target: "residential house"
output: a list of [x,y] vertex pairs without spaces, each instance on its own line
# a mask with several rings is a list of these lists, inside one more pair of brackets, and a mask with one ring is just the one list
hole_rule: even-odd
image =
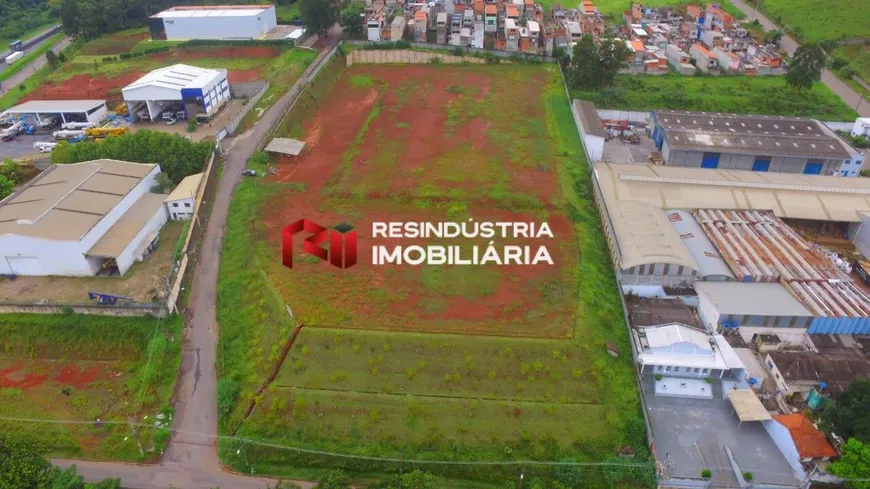
[[535,21],[527,21],[527,29],[528,27],[530,41],[529,52],[539,54],[541,47],[541,33],[540,24]]
[[439,12],[436,16],[436,42],[439,44],[446,44],[448,35],[448,14],[445,12]]
[[483,49],[484,47],[485,32],[484,23],[482,20],[475,20],[473,32],[473,37],[472,41],[471,46],[478,49]]
[[657,326],[634,328],[632,332],[632,338],[636,346],[638,369],[641,373],[659,374],[668,377],[728,379],[738,381],[744,380],[746,370],[741,360],[722,335],[713,334],[678,323]]
[[703,19],[704,15],[704,9],[699,5],[695,4],[691,4],[686,6],[686,19],[695,22],[699,22]]
[[843,392],[854,379],[870,377],[870,360],[862,350],[857,348],[843,348],[823,352],[801,351],[776,351],[768,353],[764,359],[764,364],[773,376],[777,391],[785,395],[791,395],[799,392],[805,397],[812,389],[825,390],[835,396]]
[[667,57],[663,50],[655,46],[647,46],[647,55],[644,61],[644,73],[652,75],[661,75],[669,73]]
[[191,219],[195,205],[196,194],[202,180],[203,173],[198,173],[184,178],[175,188],[170,194],[165,197],[164,203],[169,212],[169,218],[173,220],[187,220]]
[[535,13],[535,0],[523,0],[523,14],[528,18],[534,17]]
[[506,42],[506,51],[513,52],[517,52],[519,48],[519,39],[520,37],[519,28],[515,20],[511,18],[507,18],[505,21],[505,26],[504,30]]
[[515,21],[515,22],[519,22],[520,15],[520,11],[519,7],[515,4],[512,3],[505,6],[505,15],[507,19],[511,19]]
[[393,42],[404,39],[404,35],[405,29],[407,22],[404,16],[398,15],[393,19],[390,28],[390,38]]
[[463,12],[462,25],[463,28],[474,29],[474,19],[475,15],[473,10],[466,10]]
[[473,8],[472,10],[476,20],[483,20],[484,12],[484,4],[485,6],[484,0],[474,0],[473,4]]
[[720,68],[727,73],[740,73],[742,64],[739,57],[733,53],[722,49],[723,48],[716,47],[711,51],[718,61]]
[[695,65],[701,72],[709,74],[719,74],[720,71],[717,57],[703,46],[702,44],[696,43],[689,49],[689,55],[696,61]]
[[806,463],[828,461],[840,455],[827,440],[826,436],[802,413],[782,414],[773,416],[774,421],[778,423],[788,430],[791,439],[798,454],[800,462]]
[[707,29],[724,31],[732,29],[736,26],[735,18],[717,6],[718,4],[707,5],[704,21],[704,25]]
[[646,58],[646,49],[643,43],[639,40],[626,40],[625,42],[630,52],[628,62],[629,69],[635,72],[644,72],[644,62]]
[[370,17],[367,22],[367,41],[382,41],[381,33],[384,27],[384,17],[382,13]]
[[666,54],[669,64],[675,68],[680,73],[687,76],[694,75],[696,67],[691,64],[689,55],[677,46],[673,44],[669,44],[666,49]]
[[494,34],[497,30],[497,12],[496,5],[492,4],[487,4],[485,7],[485,12],[484,16],[485,24],[485,32]]
[[583,16],[588,17],[593,17],[596,13],[596,9],[592,0],[582,0],[580,7]]
[[707,48],[711,50],[716,47],[722,47],[724,44],[723,40],[724,36],[720,31],[708,30],[701,31],[700,38],[701,42],[703,42]]
[[580,23],[575,21],[566,21],[562,23],[566,32],[566,36],[570,43],[578,42],[582,37],[582,29]]
[[421,9],[417,11],[414,15],[414,40],[417,42],[427,42],[428,19],[428,15],[426,11]]

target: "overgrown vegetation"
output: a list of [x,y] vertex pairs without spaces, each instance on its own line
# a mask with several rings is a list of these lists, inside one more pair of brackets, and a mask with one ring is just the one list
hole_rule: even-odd
[[111,137],[98,141],[70,144],[66,142],[60,142],[51,154],[52,162],[58,164],[81,162],[104,158],[141,163],[159,163],[162,171],[176,184],[185,177],[202,171],[212,150],[212,144],[207,141],[195,142],[181,135],[155,131],[142,130]]
[[814,0],[765,0],[760,3],[760,8],[771,20],[784,27],[801,41],[810,42],[845,38],[866,37],[870,34],[866,20],[870,15],[870,2],[856,2],[849,0],[831,0],[825,3],[823,8],[819,8],[819,4]]
[[593,101],[599,108],[636,110],[640,111],[661,109],[811,117],[826,121],[850,121],[857,117],[856,112],[821,83],[815,83],[811,89],[799,92],[788,87],[783,77],[740,77],[724,76],[714,77],[702,76],[688,77],[676,75],[652,76],[617,75],[615,86],[595,91],[572,90],[571,95],[576,98]]
[[[0,74],[0,82],[7,80],[48,52],[64,37],[63,34],[55,34],[46,40],[37,48],[26,53],[25,56],[8,66]],[[55,68],[49,62],[49,68]]]
[[0,487],[11,489],[15,488],[44,489],[120,489],[120,479],[108,479],[96,484],[85,484],[82,476],[78,474],[76,467],[72,466],[65,470],[55,467],[43,455],[48,451],[42,441],[30,436],[17,436],[5,434],[0,434]]
[[[599,9],[603,14],[621,22],[621,18],[622,12],[630,9],[632,0],[600,0],[595,2],[595,7]],[[682,7],[689,4],[698,4],[697,0],[653,0],[642,2],[645,7],[659,7],[663,6]],[[739,19],[745,18],[745,14],[739,9],[727,0],[715,2],[724,10]],[[545,12],[549,12],[551,4],[558,3],[552,0],[544,0],[539,2],[545,7]],[[705,1],[700,4],[706,5]]]
[[57,3],[46,0],[0,0],[0,40],[4,45],[0,46],[4,50],[9,47],[4,44],[18,39],[24,41],[56,23],[58,16]]
[[[25,422],[8,419],[0,420],[0,432],[13,436],[29,435],[38,438],[52,456],[149,461],[158,458],[164,448],[168,426],[162,427],[147,421],[133,432],[127,422],[131,418],[140,423],[146,415],[153,420],[158,413],[164,412],[174,384],[180,360],[182,317],[176,316],[163,320],[147,317],[108,317],[70,314],[38,315],[8,314],[0,317],[0,344],[4,345],[0,357],[0,416],[7,418],[37,418],[45,421]],[[81,424],[51,423],[55,420],[75,420],[86,422]]]

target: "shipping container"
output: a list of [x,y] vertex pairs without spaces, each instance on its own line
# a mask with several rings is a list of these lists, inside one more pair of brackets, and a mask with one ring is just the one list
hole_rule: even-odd
[[11,64],[20,59],[25,55],[22,51],[16,51],[5,58],[5,60],[7,64]]

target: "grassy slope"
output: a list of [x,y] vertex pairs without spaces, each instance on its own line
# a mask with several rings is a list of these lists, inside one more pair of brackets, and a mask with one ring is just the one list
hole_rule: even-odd
[[832,55],[846,58],[850,60],[849,66],[862,78],[870,84],[870,45],[842,46],[837,48],[832,51]]
[[260,114],[289,90],[308,66],[317,56],[317,52],[301,49],[293,49],[287,51],[281,56],[272,61],[266,69],[265,78],[270,84],[269,88],[257,103],[255,107],[241,121],[238,132],[242,132],[246,130],[256,121]]
[[[601,13],[621,20],[621,13],[629,9],[632,0],[595,0],[594,3]],[[650,7],[671,6],[684,5],[692,3],[700,3],[692,0],[652,0],[642,2],[645,6]],[[742,12],[726,0],[716,2],[726,11],[730,13],[739,19],[746,17]],[[550,0],[546,2],[539,2],[543,5],[551,5],[557,3],[561,3],[557,0]],[[714,3],[701,1],[700,4]],[[569,7],[574,7],[574,4],[568,4]],[[563,1],[561,5],[566,5]],[[548,7],[545,11],[549,11]]]
[[809,92],[798,93],[787,87],[782,77],[706,77],[685,77],[674,75],[660,76],[618,76],[617,87],[596,92],[572,91],[572,96],[581,99],[594,101],[599,108],[641,110],[667,109],[678,110],[745,113],[752,114],[805,116],[828,121],[842,121],[853,120],[858,115],[823,84],[817,82]]
[[803,41],[816,41],[838,39],[842,37],[870,37],[870,24],[867,19],[870,18],[870,2],[862,1],[857,2],[850,0],[829,0],[823,3],[816,0],[762,0],[760,9],[773,21],[793,29],[797,27],[801,28],[801,36]]
[[[637,393],[626,356],[616,362],[604,352],[604,341],[615,341],[624,352],[629,349],[610,262],[589,193],[589,174],[566,99],[559,85],[554,84],[541,96],[547,111],[547,126],[559,164],[559,180],[569,200],[567,212],[576,225],[582,261],[575,273],[578,281],[578,323],[574,341],[551,341],[440,335],[393,334],[311,328],[304,330],[278,381],[263,395],[255,415],[244,423],[241,435],[294,445],[380,456],[506,459],[522,457],[553,459],[569,455],[596,461],[612,453],[613,446],[627,441],[641,447],[644,442],[625,434],[626,426],[636,420]],[[292,326],[281,301],[261,271],[269,254],[250,238],[258,233],[258,208],[269,193],[292,191],[292,187],[246,179],[238,188],[232,206],[220,271],[218,313],[221,330],[219,367],[222,379],[233,378],[245,400],[267,372],[277,354],[276,342],[286,337]],[[300,473],[288,467],[316,467],[342,465],[365,473],[398,470],[399,464],[356,464],[327,457],[311,457],[248,446],[248,459],[256,459],[257,472]],[[450,477],[499,478],[514,470],[496,466],[488,470],[451,470]],[[224,460],[243,470],[246,462],[235,454],[239,446],[222,444]],[[244,401],[220,419],[224,431],[237,424]],[[309,388],[279,388],[281,383]]]
[[[75,365],[83,369],[94,366],[98,361],[109,373],[98,381],[82,389],[72,388],[69,395],[61,395],[60,391],[66,385],[55,382],[51,376],[42,385],[28,388],[0,388],[0,415],[6,417],[85,421],[87,424],[53,424],[0,420],[0,431],[29,433],[36,436],[50,447],[55,456],[135,461],[154,460],[161,452],[170,432],[146,427],[138,427],[138,435],[146,452],[144,458],[140,453],[125,422],[135,411],[142,392],[139,415],[152,418],[167,405],[172,392],[180,361],[181,317],[177,316],[157,323],[157,319],[74,315],[35,315],[9,314],[0,316],[0,363],[5,367],[24,368],[34,373],[55,374],[60,365]],[[88,423],[98,418],[108,422],[122,422],[96,427]],[[151,352],[151,363],[147,362],[149,348]]]

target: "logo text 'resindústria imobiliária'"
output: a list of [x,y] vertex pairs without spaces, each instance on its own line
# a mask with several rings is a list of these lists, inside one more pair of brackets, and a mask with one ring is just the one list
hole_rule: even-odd
[[[371,248],[373,265],[522,265],[554,264],[546,245],[497,245],[495,240],[510,240],[555,238],[547,223],[519,222],[478,222],[471,219],[463,222],[373,222],[371,237],[375,239],[448,239],[489,240],[483,244],[461,245],[414,244],[389,246],[373,244]],[[296,234],[305,233],[309,235],[303,242],[303,251],[339,268],[349,268],[357,263],[358,243],[356,230],[350,225],[340,224],[330,229],[307,219],[302,219],[285,226],[282,235],[283,265],[293,268],[293,239]],[[326,249],[320,246],[328,242]]]

